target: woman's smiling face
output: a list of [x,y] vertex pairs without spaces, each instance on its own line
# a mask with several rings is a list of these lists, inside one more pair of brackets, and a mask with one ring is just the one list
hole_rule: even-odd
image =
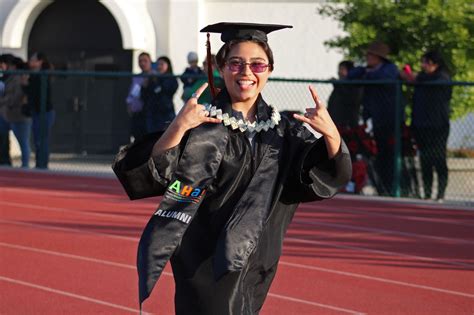
[[[260,63],[267,64],[269,63],[268,57],[263,48],[255,42],[246,41],[236,45],[230,50],[225,66],[221,69],[226,88],[230,96],[232,103],[243,102],[250,106],[254,104],[260,92],[261,92],[265,85],[271,72],[270,67],[268,67],[262,72],[257,73],[251,71],[249,63]],[[233,71],[229,69],[228,62],[233,62],[248,63],[241,68],[240,71]]]

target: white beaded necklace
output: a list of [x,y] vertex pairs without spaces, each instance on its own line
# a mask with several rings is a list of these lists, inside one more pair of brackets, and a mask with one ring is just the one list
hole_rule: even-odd
[[277,125],[281,119],[280,113],[278,111],[275,106],[269,105],[272,109],[271,118],[265,121],[260,121],[259,123],[255,122],[257,121],[251,122],[245,119],[238,119],[226,113],[223,114],[221,109],[217,109],[216,106],[211,106],[209,110],[209,117],[214,117],[222,120],[225,126],[230,126],[233,130],[238,129],[242,132],[248,131],[251,132],[255,131],[259,132],[263,130],[266,131],[271,128],[272,129]]

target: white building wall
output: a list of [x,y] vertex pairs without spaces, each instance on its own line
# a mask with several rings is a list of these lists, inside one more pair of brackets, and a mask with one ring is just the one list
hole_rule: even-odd
[[[225,21],[235,21],[265,23],[290,24],[295,27],[290,30],[284,30],[269,35],[269,41],[275,55],[276,67],[273,75],[277,77],[298,78],[328,78],[335,75],[337,63],[341,60],[341,55],[333,50],[329,52],[324,46],[324,41],[340,33],[336,22],[320,17],[317,11],[318,3],[314,1],[242,1],[238,2],[227,0],[100,0],[104,5],[109,8],[119,24],[123,34],[125,49],[134,49],[138,52],[146,50],[154,57],[161,55],[168,55],[174,63],[175,72],[182,72],[187,65],[186,56],[189,51],[198,51],[202,61],[205,55],[205,34],[200,34],[199,29],[209,24]],[[18,2],[36,4],[41,3],[41,9],[51,2],[51,0],[0,0],[0,53],[11,52],[26,58],[27,44],[30,28],[39,13],[34,11],[29,18],[25,15],[24,32],[21,47],[2,44],[13,41],[5,37],[4,33],[8,17]],[[222,45],[218,33],[211,37],[214,53]],[[151,23],[153,31],[143,34],[137,30],[150,30]],[[142,39],[149,35],[153,40]],[[143,16],[142,22],[136,16]],[[123,26],[127,23],[131,24],[128,28]],[[129,1],[135,4],[131,7]],[[145,26],[137,25],[141,23]]]
[[35,20],[42,10],[45,7],[54,0],[0,0],[0,53],[12,53],[25,59],[27,56],[27,40],[33,24]]
[[[0,42],[2,42],[3,31],[5,22],[8,16],[17,2],[16,0],[1,0],[0,3]],[[4,49],[1,46],[0,49]]]
[[187,55],[189,51],[197,51],[199,44],[199,32],[200,26],[199,13],[199,9],[202,4],[202,1],[176,0],[170,0],[170,18],[169,25],[170,43],[171,43],[168,54],[173,62],[176,74],[182,73],[187,65]]
[[[314,1],[242,1],[238,2],[221,0],[215,1],[207,1],[203,26],[223,21],[247,22],[281,24],[293,25],[293,29],[285,29],[269,34],[269,43],[274,53],[275,63],[274,77],[297,78],[329,78],[337,74],[337,65],[341,60],[342,56],[333,50],[328,51],[323,42],[341,33],[336,22],[320,17],[317,12],[318,4]],[[218,34],[214,34],[212,42],[213,51],[217,52],[218,48],[222,45]],[[201,47],[204,47],[205,35],[201,35]],[[201,48],[200,53],[204,55],[205,49]]]
[[153,0],[147,2],[147,8],[153,22],[154,27],[156,36],[156,50],[147,52],[151,54],[152,58],[156,58],[158,54],[159,55],[164,54],[168,54],[170,50],[171,40],[171,35],[169,31],[170,17],[170,0]]

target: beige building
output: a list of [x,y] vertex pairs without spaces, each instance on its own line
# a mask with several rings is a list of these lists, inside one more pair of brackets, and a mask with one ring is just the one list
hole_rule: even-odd
[[[94,64],[100,63],[103,69],[115,69],[128,70],[127,60],[133,63],[133,69],[137,71],[136,56],[140,51],[148,51],[155,57],[162,55],[168,55],[174,63],[175,72],[179,73],[186,67],[186,54],[190,51],[197,51],[202,58],[205,53],[205,34],[199,34],[199,29],[208,24],[224,21],[232,21],[291,24],[295,28],[270,35],[270,43],[275,53],[276,65],[274,76],[292,78],[328,78],[336,74],[336,67],[342,56],[324,47],[324,41],[340,33],[336,22],[320,17],[317,11],[320,1],[314,0],[283,1],[178,0],[3,0],[0,3],[0,52],[12,52],[24,57],[34,50],[42,49],[64,68],[94,70]],[[216,52],[221,43],[217,34],[211,41]]]

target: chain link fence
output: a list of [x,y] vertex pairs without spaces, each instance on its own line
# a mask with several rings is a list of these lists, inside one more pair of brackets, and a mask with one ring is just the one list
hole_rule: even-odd
[[[282,112],[301,112],[314,105],[307,85],[313,85],[328,108],[351,152],[353,163],[353,179],[345,188],[346,193],[430,199],[440,199],[472,203],[474,199],[474,104],[469,102],[474,94],[474,82],[433,83],[420,85],[404,83],[400,81],[336,81],[281,79],[276,78],[269,81],[263,93],[264,98]],[[7,83],[7,78],[17,77],[22,84],[28,84],[27,76],[37,78],[38,104],[31,106],[24,97],[18,105],[23,114],[28,114],[22,122],[10,121],[2,108],[3,118],[0,127],[2,135],[10,130],[10,145],[11,163],[12,167],[28,166],[72,173],[112,176],[110,165],[116,152],[137,135],[161,129],[166,121],[171,120],[183,105],[181,80],[176,76],[161,77],[147,76],[140,78],[148,82],[147,92],[139,88],[135,93],[143,101],[147,96],[145,107],[154,107],[152,117],[144,111],[140,112],[126,105],[127,97],[134,87],[132,81],[141,77],[128,73],[106,72],[68,72],[58,71],[34,73],[27,71],[3,72],[3,81]],[[450,120],[443,121],[443,110],[462,108],[462,114],[454,110]],[[0,152],[3,157],[8,147],[2,139]],[[18,128],[22,125],[31,124],[29,128]],[[31,129],[32,137],[24,134]],[[30,154],[25,147],[31,147]],[[1,164],[9,164],[3,159]]]

